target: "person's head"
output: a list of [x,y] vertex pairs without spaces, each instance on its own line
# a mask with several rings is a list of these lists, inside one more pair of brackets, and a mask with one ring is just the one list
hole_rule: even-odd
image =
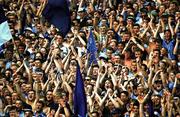
[[154,106],[155,106],[155,107],[160,105],[161,101],[161,96],[159,95],[153,95],[151,98],[152,101]]
[[12,69],[6,69],[5,72],[5,77],[10,80],[9,78],[11,77],[13,72]]
[[19,54],[23,54],[25,50],[25,45],[22,43],[20,43],[18,47],[18,50]]
[[85,9],[80,9],[78,12],[78,16],[81,18],[79,19],[83,19],[85,17],[86,13],[85,14]]
[[106,51],[106,54],[108,58],[111,58],[113,52],[113,48],[109,47],[108,47]]
[[170,13],[174,13],[177,8],[177,3],[175,2],[171,2],[169,6],[169,9]]
[[144,92],[144,90],[145,90],[143,85],[141,84],[140,83],[137,87],[137,94],[140,96],[142,96]]
[[37,52],[35,55],[35,59],[39,59],[42,60],[43,58],[43,56],[41,52]]
[[139,34],[140,29],[139,31],[140,27],[139,24],[134,24],[133,27],[133,33],[136,34],[134,35]]
[[102,34],[106,34],[106,29],[107,31],[106,25],[105,27],[102,23],[102,26],[98,29],[100,29],[100,33]]
[[134,22],[134,19],[132,17],[128,17],[126,21],[128,26],[133,26]]
[[5,56],[6,60],[12,60],[13,55],[13,51],[11,50],[6,50],[5,52]]
[[15,23],[17,19],[17,17],[15,13],[16,12],[12,13],[8,13],[7,16],[8,20],[11,22]]
[[120,99],[123,100],[121,101],[126,103],[127,102],[129,98],[128,95],[129,95],[127,91],[124,91],[120,92]]
[[17,113],[16,108],[17,107],[13,106],[11,107],[10,108],[9,113],[9,117],[18,117],[18,111]]
[[121,43],[118,43],[117,47],[120,52],[122,52],[125,46],[124,43],[120,42]]
[[34,101],[35,99],[35,91],[34,90],[30,90],[28,93],[27,99],[30,101]]
[[33,111],[30,109],[24,109],[24,117],[32,117],[33,115]]
[[166,62],[162,60],[162,61],[159,62],[159,69],[164,71],[167,67],[167,63]]
[[155,84],[153,85],[155,90],[160,91],[164,88],[163,87],[162,80],[157,80],[153,83]]
[[42,28],[41,24],[38,23],[36,26],[37,33],[38,33],[42,32]]
[[37,102],[35,106],[36,112],[39,113],[43,111],[44,103],[44,102],[40,100],[38,101]]
[[[87,85],[91,85],[90,84],[91,77],[90,76],[86,76],[85,79],[85,84]],[[90,87],[91,86],[89,86],[89,87]]]
[[63,37],[61,35],[57,35],[56,38],[56,43],[57,45],[62,44],[63,40]]
[[132,60],[131,66],[130,67],[132,72],[137,72],[137,65],[136,60]]
[[32,84],[26,84],[26,92],[30,92],[28,91],[32,90]]
[[132,110],[136,117],[137,115],[138,117],[139,111],[139,102],[137,102],[133,105],[133,109]]
[[15,101],[19,99],[19,96],[17,92],[13,92],[11,96],[12,96],[12,100],[14,104],[15,102]]
[[49,101],[53,101],[53,91],[52,90],[48,90],[46,94],[46,100]]
[[171,39],[171,31],[169,30],[165,30],[164,33],[164,38],[166,41],[170,41]]
[[154,51],[153,49],[153,57],[155,58],[159,58],[160,56],[160,50],[159,49],[155,49]]
[[75,59],[71,59],[70,62],[70,68],[71,72],[75,72],[77,67],[77,61]]
[[17,110],[20,111],[23,109],[23,104],[21,100],[16,100],[15,105]]
[[98,71],[99,69],[98,65],[94,65],[92,69],[92,73],[95,77],[96,76],[98,75]]
[[114,63],[117,64],[121,64],[122,62],[122,57],[119,55],[114,55]]
[[104,86],[104,87],[107,91],[109,88],[113,88],[113,85],[111,80],[106,80]]
[[116,39],[112,39],[109,44],[110,47],[114,50],[116,50],[117,46],[117,40]]
[[130,36],[130,32],[124,32],[122,36],[122,40],[123,42],[127,42],[130,38],[131,34]]
[[41,68],[42,64],[42,61],[39,59],[35,59],[34,62],[36,68]]
[[164,5],[163,4],[159,6],[159,11],[160,13],[164,13],[166,9]]
[[134,55],[135,53],[135,58],[141,58],[142,56],[142,51],[140,49],[136,49]]
[[164,57],[166,56],[167,58],[168,50],[167,49],[163,47],[162,49],[161,47],[160,53],[161,51],[161,56],[165,56]]
[[95,111],[91,112],[91,117],[99,117],[99,115],[98,111]]

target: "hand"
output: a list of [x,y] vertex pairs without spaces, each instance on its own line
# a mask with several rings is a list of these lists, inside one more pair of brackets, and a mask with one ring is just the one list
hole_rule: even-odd
[[18,78],[14,79],[14,84],[18,84],[20,80],[21,79]]
[[40,0],[41,3],[47,2],[49,0]]
[[2,90],[3,89],[5,85],[3,81],[1,81],[0,86],[0,90]]
[[145,100],[143,96],[138,96],[138,98],[137,99],[140,104],[143,104]]
[[168,19],[168,24],[171,24],[172,20],[170,16]]
[[61,107],[65,107],[66,106],[66,102],[61,99],[59,100],[59,104]]

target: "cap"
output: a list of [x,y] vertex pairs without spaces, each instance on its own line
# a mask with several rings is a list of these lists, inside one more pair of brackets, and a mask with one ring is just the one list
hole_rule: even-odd
[[32,29],[29,27],[28,27],[24,29],[26,30],[24,31],[31,31],[32,33]]
[[141,7],[140,12],[145,13],[147,13],[147,9],[146,8],[142,8]]
[[156,83],[162,83],[162,80],[156,80],[154,83],[158,84]]
[[29,112],[33,114],[33,111],[30,109],[24,109],[24,112]]
[[102,58],[107,59],[108,59],[107,55],[104,53],[100,53],[99,56],[99,58],[104,59]]
[[150,2],[146,2],[145,1],[144,6],[148,6],[152,4]]
[[79,7],[78,12],[85,12],[85,9],[84,8],[80,8]]
[[158,14],[156,10],[152,10],[151,13],[153,16],[157,16]]
[[134,17],[131,15],[130,14],[127,18],[127,19],[131,19],[134,20]]

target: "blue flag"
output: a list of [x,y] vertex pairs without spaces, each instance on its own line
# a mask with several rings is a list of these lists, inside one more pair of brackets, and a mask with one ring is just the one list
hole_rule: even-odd
[[87,54],[91,54],[89,56],[89,64],[90,66],[92,62],[96,64],[97,64],[96,56],[97,52],[97,49],[95,39],[94,39],[92,31],[90,29],[90,34],[88,39],[87,48]]
[[69,4],[67,0],[48,0],[48,2],[43,11],[43,16],[52,24],[57,28],[58,28],[63,37],[65,37],[68,32],[69,32],[70,28],[71,24],[70,26],[71,21],[70,17]]
[[76,81],[74,95],[74,114],[77,116],[82,117],[86,117],[87,111],[87,103],[85,91],[84,87],[84,83],[82,77],[80,69],[79,64],[77,64],[76,77]]
[[0,46],[4,45],[3,44],[11,39],[12,39],[11,31],[10,31],[6,16],[5,17],[5,13],[3,9],[2,5],[0,5]]

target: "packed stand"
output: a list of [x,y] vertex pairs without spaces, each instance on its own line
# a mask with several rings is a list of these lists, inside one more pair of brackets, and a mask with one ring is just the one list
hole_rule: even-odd
[[[0,4],[3,5],[13,37],[13,39],[2,46],[3,50],[0,54],[0,117],[11,117],[66,117],[75,116],[73,113],[73,93],[75,85],[77,63],[80,65],[87,98],[88,116],[95,117],[180,117],[180,77],[179,73],[180,67],[180,51],[179,46],[180,38],[179,25],[180,21],[179,2],[167,0],[125,0],[121,1],[117,0],[71,0],[70,4],[71,18],[71,31],[63,38],[57,28],[53,26],[45,20],[41,14],[37,15],[41,4],[39,0],[0,0]],[[89,65],[89,54],[87,54],[87,44],[90,32],[92,31],[96,42],[97,52],[96,57],[97,63],[93,62]]]

